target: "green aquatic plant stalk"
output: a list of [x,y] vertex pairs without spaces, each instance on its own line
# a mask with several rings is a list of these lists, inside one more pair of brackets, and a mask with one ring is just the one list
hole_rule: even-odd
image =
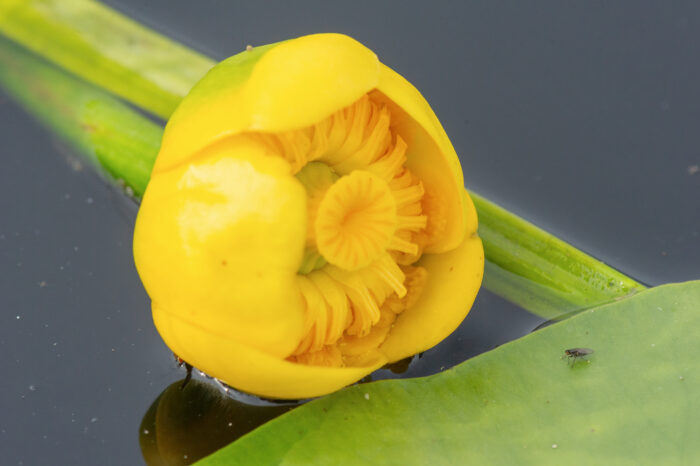
[[[14,0],[0,7],[0,31],[79,76],[123,97],[152,113],[165,117],[196,80],[213,62],[99,4],[86,0],[62,3],[55,0]],[[160,127],[105,92],[43,62],[3,41],[1,81],[13,96],[46,124],[71,142],[114,179],[123,181],[138,197],[145,189],[162,132]],[[484,243],[487,263],[484,284],[486,288],[534,313],[546,318],[616,300],[644,289],[641,284],[477,195],[473,195],[480,222],[479,233]],[[88,43],[113,40],[120,44],[148,44],[148,46],[114,46]],[[169,66],[141,68],[140,64],[147,63],[152,53],[153,63],[165,63]],[[123,70],[128,70],[129,86],[120,86]],[[97,34],[104,29],[115,31],[118,38]],[[179,83],[178,91],[162,83]],[[94,18],[86,18],[81,12],[91,12]],[[22,31],[28,27],[33,27],[31,35]]]
[[80,157],[114,180],[124,184],[137,198],[141,196],[149,180],[151,169],[158,151],[163,130],[161,126],[138,113],[115,97],[68,74],[0,37],[0,85],[22,106],[74,148]]
[[173,112],[180,100],[214,63],[212,60],[160,34],[97,2],[86,0],[1,0],[0,5],[0,32],[40,55],[56,63],[88,81],[110,91],[159,116],[166,118]]
[[479,233],[484,245],[486,260],[484,279],[484,286],[494,293],[543,317],[551,319],[566,313],[610,302],[636,293],[646,288],[632,279],[475,193],[471,193],[479,218]]

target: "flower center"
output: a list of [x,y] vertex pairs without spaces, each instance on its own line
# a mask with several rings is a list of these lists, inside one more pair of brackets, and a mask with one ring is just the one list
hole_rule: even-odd
[[355,171],[343,177],[329,188],[319,205],[314,226],[317,246],[320,253],[328,262],[346,270],[355,270],[367,266],[384,252],[396,229],[397,219],[395,201],[387,184],[377,176],[365,171]]
[[311,127],[282,133],[257,135],[262,141],[288,161],[297,177],[307,190],[308,221],[305,254],[298,273],[298,286],[306,308],[305,336],[289,360],[299,363],[332,366],[359,365],[367,354],[381,345],[389,332],[396,316],[414,303],[423,287],[427,274],[424,268],[412,266],[420,257],[429,237],[422,202],[425,192],[419,179],[405,167],[407,144],[392,130],[390,111],[365,94],[360,100]]

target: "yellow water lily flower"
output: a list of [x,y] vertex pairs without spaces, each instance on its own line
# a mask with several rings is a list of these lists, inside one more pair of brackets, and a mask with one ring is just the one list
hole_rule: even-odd
[[306,398],[325,394],[357,381],[379,367],[428,349],[449,335],[466,316],[480,286],[483,270],[483,254],[474,207],[463,186],[463,176],[457,156],[440,123],[420,93],[402,77],[378,61],[374,53],[356,41],[340,34],[317,34],[256,48],[229,58],[212,69],[190,92],[168,122],[159,154],[137,218],[134,240],[135,263],[152,302],[153,319],[166,344],[185,361],[242,391],[273,398]]

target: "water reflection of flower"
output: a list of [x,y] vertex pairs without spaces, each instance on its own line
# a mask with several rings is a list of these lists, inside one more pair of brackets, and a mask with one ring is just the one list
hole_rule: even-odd
[[139,434],[139,441],[143,457],[149,466],[164,465],[185,465],[193,463],[235,440],[259,426],[293,408],[294,404],[272,404],[262,405],[248,404],[225,395],[214,386],[193,378],[183,387],[182,381],[176,382],[167,387],[146,412],[141,423]]

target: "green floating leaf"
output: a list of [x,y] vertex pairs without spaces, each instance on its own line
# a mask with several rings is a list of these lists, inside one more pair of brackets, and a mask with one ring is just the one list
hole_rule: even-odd
[[[607,464],[697,464],[700,460],[700,359],[700,281],[656,287],[620,301],[595,308],[500,347],[435,376],[418,379],[384,381],[356,386],[307,404],[267,424],[203,460],[199,465],[262,464],[478,464]],[[565,348],[590,347],[596,352],[573,363],[563,357]]]

